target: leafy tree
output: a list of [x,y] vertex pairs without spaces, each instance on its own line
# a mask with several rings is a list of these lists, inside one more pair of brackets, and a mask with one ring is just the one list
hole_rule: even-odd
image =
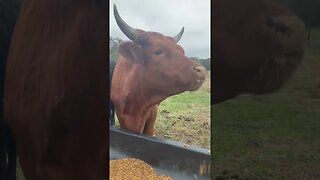
[[198,62],[200,59],[197,57],[190,57],[190,59],[191,59]]
[[119,56],[119,44],[120,44],[122,40],[121,39],[116,37],[111,37],[110,35],[109,42],[109,51],[110,63],[111,61],[116,62]]
[[210,58],[204,59],[200,59],[197,57],[191,57],[189,58],[199,63],[205,67],[207,71],[211,69],[211,62]]
[[208,59],[200,59],[199,62],[201,64],[205,67],[207,71],[210,70],[211,70],[211,62],[210,58],[206,58]]

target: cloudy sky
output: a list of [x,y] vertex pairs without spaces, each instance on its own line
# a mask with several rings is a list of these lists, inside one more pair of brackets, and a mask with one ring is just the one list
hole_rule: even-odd
[[206,58],[210,57],[210,0],[110,0],[110,35],[114,37],[118,37],[124,40],[128,40],[118,27],[114,18],[113,11],[113,4],[116,4],[120,15],[131,27],[145,30],[146,31],[153,31],[161,33],[168,36],[175,36],[181,29],[184,25],[185,31],[179,43],[184,49],[187,56],[192,57]]

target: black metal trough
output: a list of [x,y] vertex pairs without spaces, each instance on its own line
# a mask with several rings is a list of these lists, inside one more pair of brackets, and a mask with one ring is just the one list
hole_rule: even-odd
[[110,127],[110,160],[126,158],[136,158],[144,161],[153,167],[158,175],[171,176],[175,180],[210,180],[210,165],[211,159],[209,150],[193,146],[190,146],[177,142],[155,137],[133,133],[125,130],[114,127]]

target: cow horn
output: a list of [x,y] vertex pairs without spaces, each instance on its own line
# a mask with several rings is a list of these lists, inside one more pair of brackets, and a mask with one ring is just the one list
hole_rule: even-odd
[[182,36],[184,31],[184,27],[182,27],[181,31],[175,36],[172,38],[174,39],[177,44],[179,40],[180,40]]
[[114,13],[115,19],[118,25],[121,30],[130,40],[135,41],[136,37],[137,37],[137,33],[136,29],[133,28],[126,23],[120,16],[117,9],[116,5],[114,3]]

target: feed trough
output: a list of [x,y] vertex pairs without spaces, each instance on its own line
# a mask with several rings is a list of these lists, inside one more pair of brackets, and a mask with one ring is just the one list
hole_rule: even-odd
[[163,175],[172,177],[175,180],[192,180],[196,179],[203,180],[210,180],[210,163],[211,159],[209,150],[193,146],[186,145],[182,143],[177,142],[155,137],[133,133],[125,130],[114,127],[110,127],[110,150],[109,156],[111,160],[127,158],[134,158],[142,160],[152,166],[158,175]]

